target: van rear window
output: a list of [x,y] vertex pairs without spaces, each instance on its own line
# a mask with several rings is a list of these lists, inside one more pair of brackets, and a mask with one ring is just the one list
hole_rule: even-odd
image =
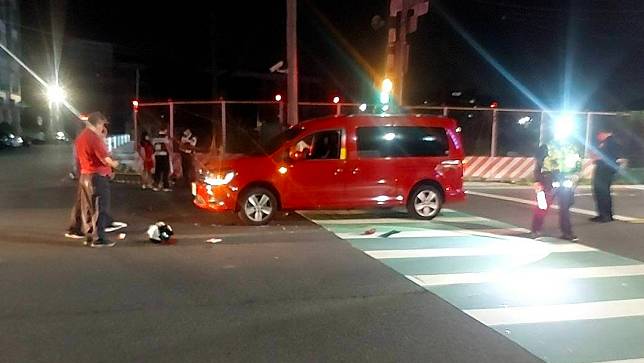
[[391,127],[363,127],[357,128],[357,141],[358,157],[363,158],[406,157],[419,157],[446,156],[449,152],[449,146],[444,128],[420,127],[407,127],[393,126]]

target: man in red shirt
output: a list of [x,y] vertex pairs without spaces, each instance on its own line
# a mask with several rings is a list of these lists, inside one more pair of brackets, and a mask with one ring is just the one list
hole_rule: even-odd
[[102,135],[106,130],[107,119],[102,113],[96,112],[89,115],[87,126],[76,139],[75,143],[80,170],[78,197],[80,201],[81,221],[82,225],[81,230],[86,237],[86,242],[93,247],[111,247],[116,244],[105,237],[106,228],[112,228],[119,222],[113,222],[109,214],[110,204],[110,188],[109,179],[113,169],[119,165],[118,161],[113,160],[109,154]]

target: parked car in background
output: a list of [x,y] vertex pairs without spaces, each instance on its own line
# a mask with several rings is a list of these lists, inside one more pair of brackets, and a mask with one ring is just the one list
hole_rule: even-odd
[[24,146],[24,141],[21,137],[9,132],[0,131],[0,148],[16,148]]
[[437,216],[445,202],[459,201],[465,198],[463,186],[463,165],[464,151],[457,123],[450,118],[416,115],[361,115],[326,118],[308,121],[292,127],[269,142],[260,155],[235,157],[207,161],[198,181],[193,184],[194,203],[197,207],[216,212],[229,211],[237,212],[242,221],[251,225],[267,224],[279,210],[342,209],[357,209],[406,207],[411,217],[428,220]]

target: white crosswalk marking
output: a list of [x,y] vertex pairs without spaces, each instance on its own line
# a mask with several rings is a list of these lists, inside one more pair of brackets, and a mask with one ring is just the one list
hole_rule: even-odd
[[644,363],[644,358],[637,358],[633,359],[619,360],[606,361],[602,361],[592,362],[593,363]]
[[582,245],[573,243],[559,244],[550,244],[535,242],[512,246],[507,244],[495,246],[463,248],[443,248],[423,249],[401,250],[391,250],[363,251],[367,254],[376,259],[390,259],[440,257],[484,256],[497,255],[527,255],[538,254],[540,255],[559,252],[585,252],[596,251],[596,249]]
[[[637,265],[615,266],[589,267],[548,269],[538,270],[534,272],[539,274],[545,281],[551,278],[564,279],[606,278],[611,277],[640,276],[644,275],[644,264]],[[444,274],[428,275],[412,275],[407,277],[422,286],[435,286],[457,284],[465,284],[488,283],[497,281],[517,272],[510,270],[506,271],[500,270],[501,271],[478,273]]]
[[447,216],[443,217],[438,217],[430,221],[424,221],[415,219],[395,218],[353,219],[314,219],[313,221],[319,224],[326,225],[328,224],[333,225],[348,225],[367,224],[371,225],[384,224],[428,224],[434,222],[449,222],[453,223],[460,222],[464,223],[475,222],[490,221],[489,219],[481,217],[454,217]]
[[621,300],[555,305],[499,308],[491,309],[480,309],[464,310],[464,312],[485,324],[489,326],[509,325],[565,321],[582,320],[591,320],[638,316],[644,316],[644,299],[631,299],[629,300]]

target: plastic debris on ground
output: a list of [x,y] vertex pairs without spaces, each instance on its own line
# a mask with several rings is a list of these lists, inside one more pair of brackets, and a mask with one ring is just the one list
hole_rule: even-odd
[[380,235],[379,237],[386,238],[392,236],[392,235],[400,233],[400,231],[395,230],[391,230],[393,231],[390,231]]
[[362,235],[371,235],[376,233],[376,229],[374,228],[370,228],[372,229],[367,230],[362,233]]

